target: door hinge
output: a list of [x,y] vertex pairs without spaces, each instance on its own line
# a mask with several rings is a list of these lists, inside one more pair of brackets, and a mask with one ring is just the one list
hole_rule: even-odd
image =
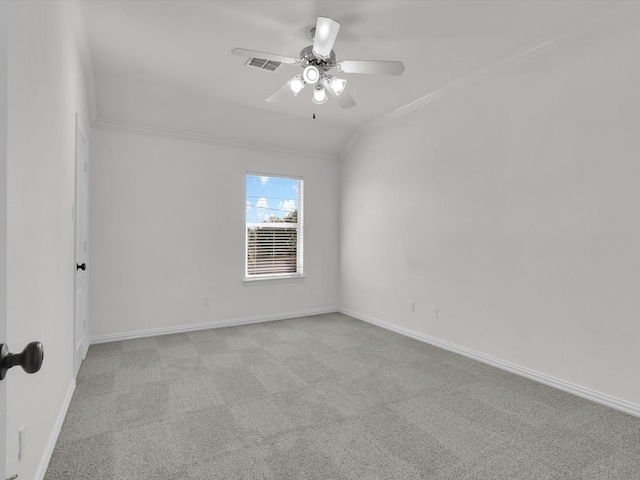
[[87,249],[87,241],[84,241],[84,250],[86,253]]
[[84,172],[87,173],[88,171],[88,164],[86,161],[84,164]]

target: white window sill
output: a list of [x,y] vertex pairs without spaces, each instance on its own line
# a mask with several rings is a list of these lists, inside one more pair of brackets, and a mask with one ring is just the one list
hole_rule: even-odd
[[254,286],[268,284],[290,283],[304,281],[307,277],[304,275],[297,275],[277,276],[272,276],[250,277],[245,277],[243,281],[244,286]]

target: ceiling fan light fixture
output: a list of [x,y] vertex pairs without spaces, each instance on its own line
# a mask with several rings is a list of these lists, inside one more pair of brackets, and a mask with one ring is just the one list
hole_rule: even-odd
[[313,98],[313,103],[318,104],[322,104],[326,102],[327,100],[327,96],[325,90],[323,86],[319,84],[315,86]]
[[302,75],[297,75],[290,80],[289,81],[289,86],[296,97],[304,87],[305,83],[302,77]]
[[282,64],[301,67],[303,71],[283,84],[264,101],[271,103],[276,102],[288,97],[293,93],[296,97],[307,85],[312,85],[313,93],[312,99],[315,104],[322,104],[326,102],[329,94],[341,109],[350,109],[357,104],[346,89],[347,81],[341,78],[336,78],[326,72],[333,72],[347,74],[368,74],[401,75],[405,69],[401,61],[337,60],[333,47],[340,28],[340,23],[328,17],[318,16],[316,25],[310,32],[314,43],[302,49],[298,57],[291,57],[242,48],[235,48],[230,51],[234,55],[249,57],[248,65],[268,70],[273,71]]
[[345,79],[338,78],[333,76],[328,79],[328,82],[330,87],[336,95],[340,95],[344,90],[346,86],[347,82]]
[[320,78],[320,73],[317,67],[313,66],[314,65],[310,65],[304,68],[302,78],[306,84],[315,84]]

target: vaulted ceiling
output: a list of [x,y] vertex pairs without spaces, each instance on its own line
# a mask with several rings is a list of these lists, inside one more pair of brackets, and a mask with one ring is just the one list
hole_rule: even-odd
[[[86,32],[85,63],[89,65],[95,82],[95,114],[98,123],[115,123],[246,144],[337,156],[354,133],[360,128],[413,103],[519,57],[608,13],[613,1],[445,1],[361,0],[159,1],[82,0],[78,11]],[[273,73],[246,66],[245,59],[229,53],[235,46],[298,58],[301,49],[313,43],[309,33],[319,16],[328,16],[342,24],[334,48],[338,60],[401,60],[406,67],[402,76],[343,74],[348,83],[346,87],[358,105],[343,111],[331,98],[323,105],[312,104],[310,89],[275,104],[263,101],[302,68],[283,65]]]

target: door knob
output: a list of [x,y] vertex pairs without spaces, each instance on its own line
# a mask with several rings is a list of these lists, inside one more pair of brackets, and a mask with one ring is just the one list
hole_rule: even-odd
[[10,353],[7,344],[0,344],[0,381],[5,378],[7,370],[19,364],[26,373],[35,373],[39,371],[42,365],[44,355],[44,351],[42,343],[35,341],[28,344],[21,353],[17,354]]
[[76,264],[76,270],[80,269],[84,271],[85,269],[86,271],[86,263],[82,263],[81,265]]

